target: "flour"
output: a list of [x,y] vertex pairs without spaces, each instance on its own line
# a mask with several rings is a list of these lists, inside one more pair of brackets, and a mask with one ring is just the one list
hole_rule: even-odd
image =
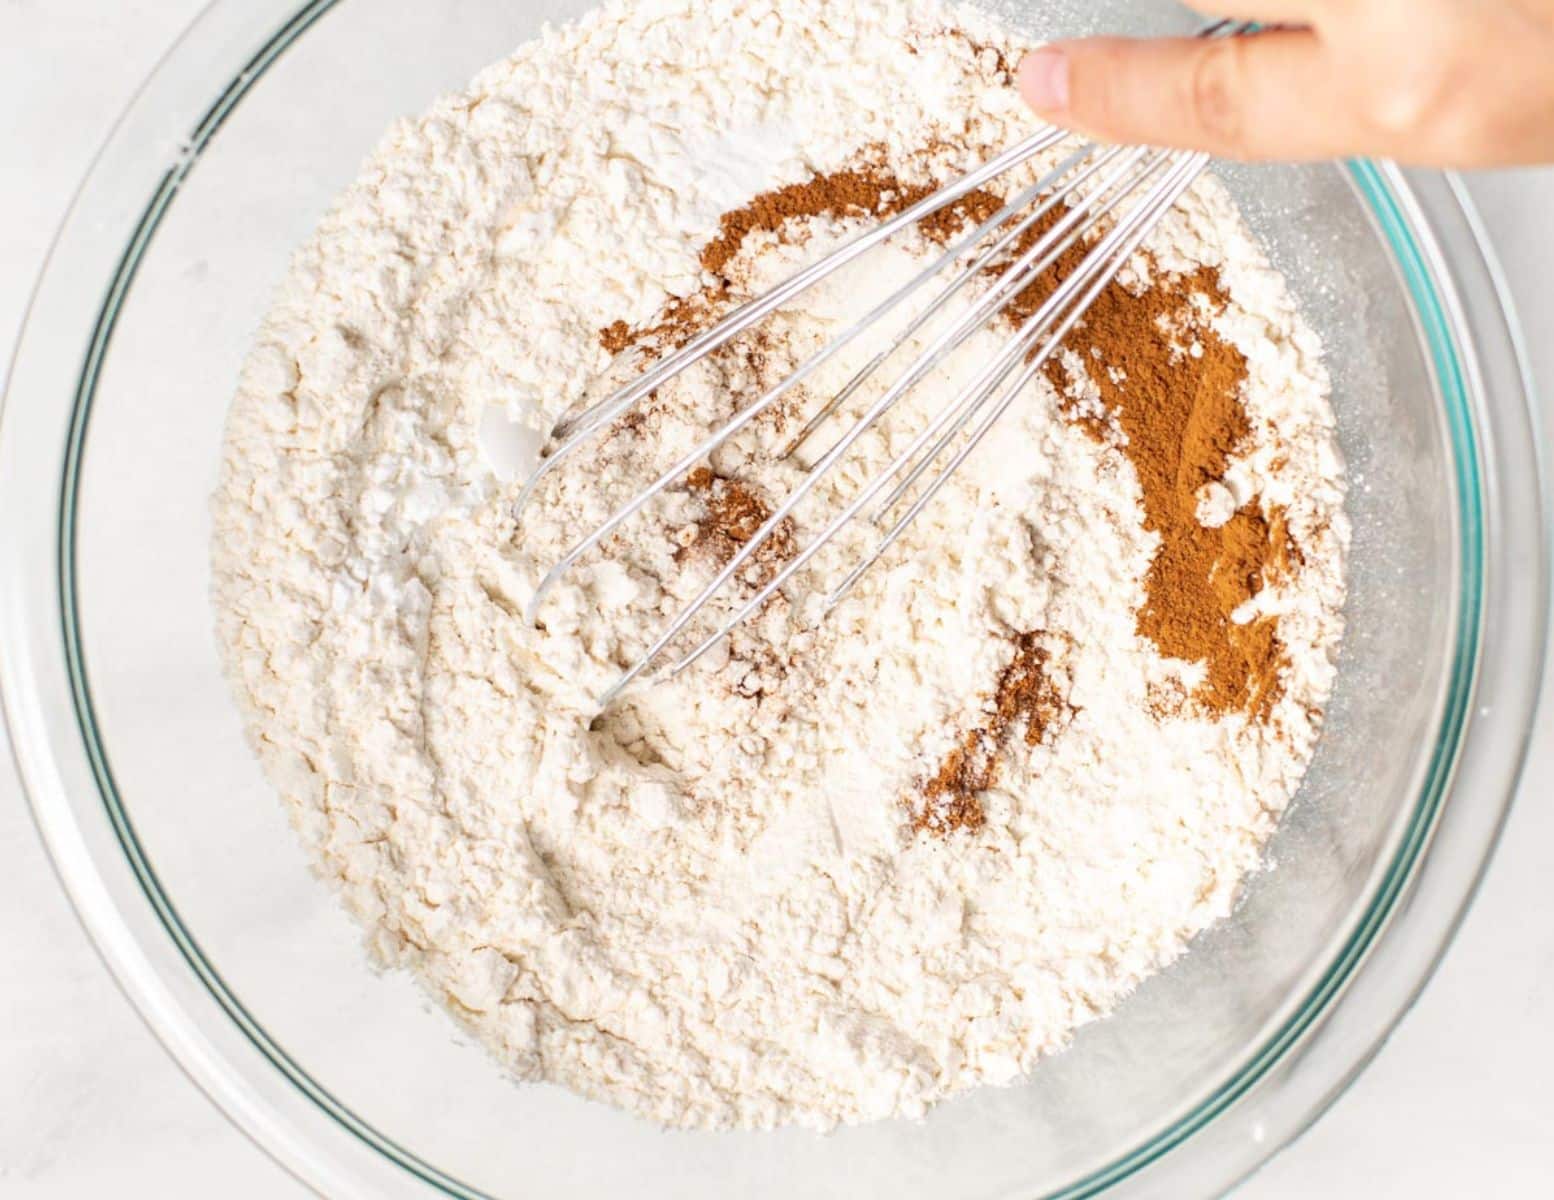
[[[1301,565],[1263,587],[1235,620],[1274,618],[1289,661],[1266,720],[1159,709],[1161,689],[1190,695],[1203,666],[1162,657],[1135,629],[1156,537],[1141,524],[1139,481],[1124,452],[1071,420],[1105,413],[1077,363],[1066,396],[1041,377],[901,541],[824,621],[816,603],[879,532],[856,526],[696,668],[594,717],[595,697],[717,569],[730,539],[709,524],[715,492],[678,485],[623,538],[577,563],[530,626],[521,615],[538,579],[572,542],[724,417],[915,271],[936,248],[917,236],[891,244],[772,319],[758,347],[732,347],[662,391],[641,424],[601,439],[514,523],[515,482],[480,450],[496,409],[534,431],[639,370],[651,343],[610,359],[598,335],[615,322],[642,329],[710,284],[699,258],[724,214],[755,194],[872,158],[921,183],[979,161],[1027,133],[1030,119],[1004,78],[997,49],[1014,49],[979,17],[917,0],[635,0],[545,34],[416,121],[398,124],[298,256],[246,364],[229,420],[213,554],[218,635],[256,749],[319,866],[360,919],[380,960],[412,969],[519,1079],[555,1081],[673,1126],[815,1126],[914,1114],[970,1086],[1013,1082],[1226,914],[1308,762],[1332,676],[1342,599],[1343,489],[1317,344],[1218,185],[1206,179],[1162,226],[1129,278],[1215,266],[1232,302],[1201,318],[1246,356],[1247,441],[1199,499],[1206,526],[1251,503],[1284,510]],[[984,711],[1021,635],[1039,648],[1062,719],[1004,755],[979,828],[935,836],[912,830],[923,782]],[[1004,343],[992,328],[975,336],[858,445],[784,533],[800,546]],[[799,423],[873,351],[860,344],[714,455],[707,469],[767,505],[793,490],[805,463],[775,457]],[[816,215],[744,240],[727,271],[730,303],[783,277],[858,227],[857,219]],[[724,615],[772,569],[758,561],[713,610]]]

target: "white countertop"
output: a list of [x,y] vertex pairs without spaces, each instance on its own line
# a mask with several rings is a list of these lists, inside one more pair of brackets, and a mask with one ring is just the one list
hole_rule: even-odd
[[[1313,1130],[1237,1192],[1238,1200],[1355,1200],[1397,1196],[1517,1197],[1549,1193],[1554,1182],[1554,1090],[1545,1082],[1554,1062],[1554,897],[1549,865],[1554,838],[1554,687],[1546,686],[1541,731],[1516,810],[1483,890],[1435,980],[1371,1067]],[[284,1200],[309,1194],[235,1130],[183,1076],[123,999],[77,923],[40,847],[8,758],[0,764],[0,940],[8,948],[0,978],[0,1193],[10,1200],[76,1200],[110,1194]],[[204,0],[0,0],[0,110],[14,114],[0,128],[0,361],[5,361],[48,240],[78,179],[129,95]],[[1484,175],[1471,181],[1515,291],[1543,392],[1545,428],[1554,422],[1554,169]]]

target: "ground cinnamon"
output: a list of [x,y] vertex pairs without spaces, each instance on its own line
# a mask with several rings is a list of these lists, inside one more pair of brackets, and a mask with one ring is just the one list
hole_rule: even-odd
[[[671,298],[651,324],[637,329],[619,320],[599,331],[600,343],[607,352],[615,355],[634,345],[648,343],[659,349],[673,350],[711,323],[730,284],[726,273],[749,235],[756,232],[782,234],[790,221],[814,216],[887,218],[905,210],[935,190],[932,185],[907,184],[883,167],[865,164],[759,194],[746,205],[721,215],[718,233],[699,254],[702,267],[715,279],[713,284],[688,298]],[[971,224],[985,220],[1004,202],[990,191],[979,190],[925,217],[918,227],[929,238],[942,243]]]
[[[1138,615],[1137,629],[1167,657],[1205,664],[1205,680],[1191,698],[1217,717],[1240,711],[1264,719],[1279,696],[1279,676],[1287,658],[1271,617],[1237,625],[1230,615],[1286,565],[1291,545],[1279,507],[1266,515],[1251,501],[1215,530],[1197,521],[1199,490],[1223,476],[1230,458],[1251,432],[1239,393],[1247,373],[1243,355],[1214,331],[1193,301],[1200,297],[1211,313],[1222,310],[1228,300],[1215,270],[1200,268],[1191,274],[1162,279],[1136,294],[1119,282],[1105,288],[1064,342],[1078,357],[1120,433],[1119,448],[1132,462],[1141,484],[1145,527],[1162,539],[1145,580],[1146,600]],[[1012,327],[1022,325],[1083,260],[1088,247],[1080,243],[1063,254],[1053,268],[1015,298],[1003,316]],[[1100,439],[1113,439],[1111,422],[1075,409],[1073,419]],[[1019,238],[1011,253],[1020,255],[1060,218],[1057,212]],[[1056,355],[1047,364],[1048,378],[1062,391],[1071,383]],[[989,207],[973,195],[966,202]]]
[[[1216,271],[1203,267],[1192,274],[1158,282],[1136,296],[1119,283],[1105,289],[1065,344],[1076,353],[1122,434],[1121,449],[1133,464],[1141,485],[1145,528],[1159,535],[1161,541],[1144,581],[1146,600],[1137,617],[1137,629],[1167,657],[1204,664],[1206,677],[1192,698],[1215,716],[1239,712],[1264,719],[1278,697],[1280,672],[1288,658],[1269,616],[1238,625],[1231,614],[1287,564],[1289,540],[1280,508],[1265,516],[1256,501],[1247,503],[1219,528],[1206,528],[1196,518],[1200,488],[1223,477],[1230,458],[1251,433],[1239,392],[1246,376],[1245,358],[1200,316],[1192,297],[1205,297],[1212,312],[1222,309],[1227,300]],[[1052,287],[1077,265],[1077,249],[1054,272]],[[1108,436],[1088,420],[1092,433]]]
[[[704,500],[705,516],[693,527],[691,540],[678,553],[709,553],[719,566],[727,563],[757,532],[772,513],[767,502],[739,481],[715,475],[709,468],[701,467],[692,471],[686,478],[686,487]],[[750,583],[761,585],[794,554],[795,546],[791,521],[783,520],[752,554]]]
[[[759,195],[743,208],[722,214],[718,236],[701,251],[701,265],[714,275],[722,276],[730,262],[737,256],[747,235],[757,231],[781,234],[788,221],[811,216],[888,218],[901,212],[928,196],[938,185],[906,184],[884,167],[867,165],[823,175]],[[941,241],[965,228],[968,220],[986,220],[1003,202],[987,190],[980,190],[926,216],[919,227],[928,236]]]
[[980,726],[963,735],[959,743],[944,757],[937,772],[923,785],[921,803],[914,805],[913,825],[917,830],[939,834],[979,828],[986,820],[980,796],[996,782],[1001,757],[1016,730],[1023,726],[1025,744],[1036,747],[1048,739],[1071,712],[1061,692],[1048,672],[1048,653],[1038,632],[1025,632],[1014,637],[1014,656],[1001,674],[994,691],[991,711]]
[[[1144,526],[1161,540],[1145,579],[1145,601],[1137,616],[1137,629],[1167,657],[1204,664],[1204,681],[1185,702],[1216,717],[1240,712],[1264,720],[1279,696],[1280,672],[1288,657],[1270,617],[1237,624],[1230,615],[1288,565],[1294,550],[1280,508],[1265,512],[1253,501],[1217,529],[1197,522],[1198,489],[1222,476],[1229,460],[1250,433],[1239,393],[1247,371],[1242,354],[1216,334],[1199,310],[1219,311],[1228,300],[1215,271],[1204,268],[1186,276],[1158,279],[1136,295],[1118,282],[1105,289],[1066,341],[1099,391],[1105,416],[1073,409],[1071,420],[1119,448],[1133,464],[1141,486]],[[749,235],[760,230],[781,236],[790,222],[812,216],[884,218],[915,204],[930,188],[906,183],[867,157],[859,165],[765,193],[720,218],[719,232],[700,254],[712,282],[701,294],[669,303],[653,324],[636,331],[619,322],[600,332],[601,343],[612,353],[644,340],[669,350],[695,334],[720,310],[731,282],[726,273]],[[992,784],[1008,731],[1023,718],[1038,740],[1059,703],[1045,686],[1045,662],[1034,643],[1018,642],[1015,661],[994,688],[995,716],[967,733],[924,786],[921,827],[938,832],[977,827],[983,819],[976,795]],[[922,234],[942,244],[997,211],[1004,197],[981,188],[921,222]],[[1014,325],[1027,319],[1084,257],[1082,244],[1065,253],[1053,269],[1014,300],[1003,318]],[[713,504],[728,504],[722,518],[710,507],[714,545],[737,546],[749,515],[730,492],[708,491]],[[1047,366],[1048,377],[1063,392],[1074,382],[1056,356]],[[1019,254],[1058,217],[1056,213],[1013,248]]]

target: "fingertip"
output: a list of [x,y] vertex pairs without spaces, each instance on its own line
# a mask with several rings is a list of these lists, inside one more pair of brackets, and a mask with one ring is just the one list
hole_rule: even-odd
[[1067,112],[1070,105],[1070,73],[1068,55],[1054,46],[1028,52],[1021,61],[1017,71],[1017,85],[1022,97],[1031,108],[1041,115],[1059,115]]

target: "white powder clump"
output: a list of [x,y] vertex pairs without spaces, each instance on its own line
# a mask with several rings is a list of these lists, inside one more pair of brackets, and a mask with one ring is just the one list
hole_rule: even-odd
[[[555,1081],[677,1127],[815,1126],[914,1114],[971,1086],[1015,1081],[1226,914],[1308,762],[1333,674],[1342,599],[1342,476],[1316,343],[1217,184],[1201,183],[1147,247],[1158,272],[1217,267],[1231,303],[1202,319],[1246,357],[1247,439],[1201,497],[1200,521],[1213,526],[1247,503],[1285,512],[1300,566],[1265,583],[1235,620],[1274,619],[1287,656],[1277,700],[1261,720],[1159,705],[1200,685],[1203,665],[1164,658],[1136,629],[1157,536],[1143,525],[1138,477],[1119,445],[1071,419],[1106,414],[1079,370],[1065,396],[1042,376],[907,533],[825,620],[815,605],[879,532],[856,526],[693,670],[596,715],[592,702],[739,545],[741,522],[794,489],[808,460],[777,455],[797,426],[873,352],[866,344],[841,354],[771,419],[757,421],[621,537],[576,564],[530,625],[522,614],[538,580],[577,538],[728,415],[916,270],[937,247],[912,236],[868,257],[770,321],[756,346],[736,346],[687,374],[560,472],[515,525],[515,486],[480,450],[495,410],[536,431],[642,368],[652,343],[611,358],[599,331],[642,326],[728,282],[724,305],[767,287],[858,227],[862,218],[820,214],[747,236],[717,281],[700,260],[723,215],[761,193],[870,159],[919,184],[977,161],[1028,133],[1029,119],[997,61],[1010,42],[976,15],[920,0],[635,0],[546,33],[420,119],[396,126],[296,259],[238,384],[215,511],[214,574],[220,643],[254,743],[322,871],[337,883],[382,961],[411,968],[522,1079]],[[975,335],[866,437],[714,609],[725,615],[887,462],[1007,336],[996,327]],[[1049,712],[1023,711],[969,828],[924,832],[924,783],[990,713],[1020,654],[1040,664]]]

